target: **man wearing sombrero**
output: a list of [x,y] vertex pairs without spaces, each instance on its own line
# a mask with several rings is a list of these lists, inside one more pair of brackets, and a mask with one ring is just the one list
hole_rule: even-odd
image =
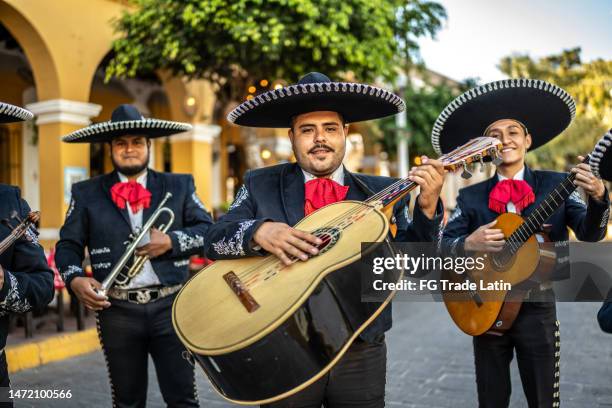
[[[0,253],[0,397],[3,401],[7,401],[7,391],[10,386],[6,357],[4,350],[7,338],[10,313],[24,313],[32,309],[41,308],[47,305],[53,298],[54,293],[53,274],[47,263],[43,248],[39,245],[36,232],[32,230],[26,232],[27,237],[23,237]],[[0,184],[0,242],[4,240],[11,232],[11,227],[15,227],[22,219],[26,219],[30,211],[28,204],[20,196],[20,191],[17,187]],[[29,111],[0,101],[0,124],[28,120],[32,119],[34,115]]]
[[[274,254],[288,265],[292,256],[306,261],[309,254],[316,254],[317,237],[292,227],[306,215],[328,204],[343,200],[363,200],[394,182],[391,178],[350,173],[342,166],[349,123],[380,118],[398,113],[405,108],[404,102],[392,93],[370,85],[333,82],[323,74],[311,72],[294,85],[264,93],[238,106],[228,116],[229,121],[242,126],[274,128],[287,128],[297,163],[290,163],[249,171],[228,212],[209,231],[207,254],[210,258],[221,259]],[[272,406],[320,407],[325,402],[325,407],[348,406],[357,402],[364,407],[380,407],[384,405],[386,361],[384,334],[391,326],[391,307],[387,309],[365,330],[338,363],[322,378],[304,390]],[[433,242],[438,233],[443,211],[439,196],[443,180],[443,169],[440,162],[423,157],[423,165],[411,170],[410,177],[422,187],[413,215],[409,215],[406,201],[399,202],[394,209],[398,241]],[[372,306],[361,302],[360,276],[349,266],[328,275],[323,286],[329,287],[353,328],[361,326],[371,314]]]
[[[122,105],[113,111],[110,121],[92,125],[65,136],[62,140],[69,143],[109,142],[114,171],[73,185],[71,200],[56,248],[56,263],[69,290],[88,308],[96,311],[98,333],[107,363],[114,407],[145,407],[147,395],[148,359],[150,354],[154,362],[162,395],[167,405],[175,407],[198,406],[193,367],[184,357],[185,350],[175,334],[171,321],[171,308],[174,297],[188,276],[189,256],[202,253],[207,230],[212,221],[197,195],[192,176],[160,173],[148,168],[152,138],[168,136],[191,129],[188,124],[145,118],[132,105]],[[165,205],[174,212],[174,221],[168,233],[152,228],[148,243],[137,250],[136,254],[150,256],[141,272],[124,284],[109,288],[107,297],[95,292],[126,250],[125,242],[145,224],[168,191],[172,196]],[[86,277],[82,264],[86,247],[89,254],[94,278]],[[168,217],[161,217],[155,225],[166,223]]]
[[[460,190],[456,206],[443,233],[442,247],[445,252],[455,256],[464,256],[472,251],[501,251],[505,241],[501,230],[495,227],[495,219],[500,213],[512,212],[527,216],[568,176],[563,173],[533,170],[525,165],[525,156],[528,150],[542,146],[559,134],[569,125],[575,114],[575,102],[563,89],[540,80],[526,79],[509,79],[486,84],[467,91],[449,104],[438,117],[432,132],[432,143],[437,152],[447,152],[474,136],[484,135],[498,138],[503,143],[502,160],[493,178]],[[502,334],[489,332],[473,338],[479,406],[497,408],[508,407],[511,392],[510,365],[515,350],[524,391],[529,407],[559,407],[559,325],[556,318],[555,299],[550,280],[530,289],[512,326]],[[588,164],[581,163],[571,170],[576,176],[574,183],[588,194],[588,203],[584,202],[579,192],[575,190],[553,215],[545,223],[550,225],[549,237],[553,241],[568,241],[568,226],[580,241],[598,241],[605,237],[609,211],[608,194],[601,180],[593,175]],[[552,281],[564,278],[560,269],[553,273]]]

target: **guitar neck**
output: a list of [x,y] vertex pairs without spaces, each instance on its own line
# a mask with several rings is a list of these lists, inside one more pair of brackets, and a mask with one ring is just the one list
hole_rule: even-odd
[[399,200],[416,188],[419,184],[407,179],[402,179],[375,195],[366,200],[367,203],[375,205],[380,205],[382,208],[386,208],[395,204]]
[[0,255],[3,253],[15,243],[19,238],[19,237],[24,234],[16,234],[13,230],[13,232],[0,242]]
[[32,224],[27,220],[14,228],[11,232],[5,239],[0,242],[0,255],[13,245],[19,238],[26,234],[27,230],[29,229]]
[[576,174],[572,173],[562,182],[548,195],[544,201],[540,203],[518,228],[511,234],[507,241],[516,244],[511,246],[510,251],[515,253],[521,245],[525,242],[534,234],[540,230],[545,222],[554,212],[558,210],[568,197],[575,191],[576,187],[573,182]]

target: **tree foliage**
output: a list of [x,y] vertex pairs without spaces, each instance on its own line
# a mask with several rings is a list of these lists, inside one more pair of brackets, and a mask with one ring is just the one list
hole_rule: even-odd
[[576,156],[585,154],[591,151],[595,143],[612,124],[612,62],[600,59],[586,63],[582,62],[580,56],[581,48],[574,48],[560,53],[535,60],[524,54],[508,56],[502,59],[499,66],[500,70],[511,77],[522,77],[542,79],[560,86],[572,95],[576,102],[577,111],[576,118],[571,126],[552,142],[528,155],[529,162],[533,165],[565,170],[568,165],[576,162]]
[[107,69],[107,77],[127,77],[161,69],[169,70],[173,75],[209,79],[218,85],[218,96],[223,100],[244,98],[245,87],[263,78],[270,80],[281,79],[292,82],[305,73],[316,70],[337,79],[351,73],[360,81],[371,81],[378,78],[391,79],[395,76],[397,66],[418,59],[417,37],[434,35],[446,16],[443,7],[434,1],[421,0],[204,0],[134,0],[136,8],[126,11],[115,23],[120,36],[113,44],[114,56]]

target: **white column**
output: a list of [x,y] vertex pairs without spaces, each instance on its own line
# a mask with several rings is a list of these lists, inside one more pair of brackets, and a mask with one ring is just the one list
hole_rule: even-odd
[[[35,121],[36,125],[41,125],[58,123],[85,126],[91,124],[91,118],[98,116],[102,108],[101,105],[84,102],[61,99],[54,99],[27,104],[26,108],[35,114]],[[40,240],[55,240],[59,239],[59,230],[56,228],[40,228]],[[41,208],[40,198],[40,183],[36,180],[38,184],[36,191],[36,196],[37,208]],[[61,182],[57,188],[61,188]],[[38,156],[35,161],[38,163]],[[39,146],[36,146],[37,151]],[[67,186],[68,190],[71,187]]]
[[[22,183],[23,187],[22,192],[22,196],[28,203],[32,209],[37,210],[40,208],[39,177],[38,143],[36,139],[37,135],[33,120],[22,123]],[[36,101],[36,91],[34,87],[29,87],[24,91],[22,100],[24,106],[28,104]]]
[[29,104],[25,107],[36,115],[36,124],[39,125],[51,123],[67,123],[86,126],[91,123],[91,118],[98,116],[102,108],[101,105],[91,103],[61,99],[53,99]]

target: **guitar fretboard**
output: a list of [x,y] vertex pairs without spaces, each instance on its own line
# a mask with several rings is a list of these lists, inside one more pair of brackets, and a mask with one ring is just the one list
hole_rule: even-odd
[[576,188],[573,182],[575,178],[575,174],[571,173],[568,177],[555,188],[534,210],[516,230],[508,237],[505,249],[509,250],[510,254],[514,255],[523,244],[534,234],[541,229],[546,220],[557,210],[572,193]]

